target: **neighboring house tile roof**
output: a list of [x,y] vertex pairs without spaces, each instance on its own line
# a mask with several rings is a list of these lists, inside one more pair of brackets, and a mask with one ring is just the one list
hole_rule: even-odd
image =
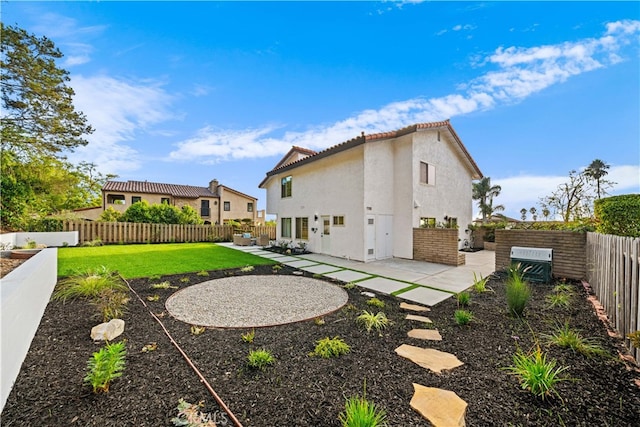
[[196,199],[200,197],[219,197],[213,193],[206,187],[201,187],[193,186],[158,183],[143,181],[129,181],[125,182],[113,181],[107,181],[103,187],[103,191],[113,191],[133,193],[154,194],[162,194],[175,197]]
[[[361,136],[356,137],[318,152],[313,151],[294,146],[272,170],[266,173],[268,174],[259,185],[261,189],[270,177],[279,173],[329,156],[365,143],[370,141],[395,138],[425,129],[442,128],[446,128],[452,135],[455,143],[455,147],[464,159],[468,161],[469,166],[474,172],[474,179],[480,179],[483,175],[476,163],[471,156],[451,125],[449,119],[436,122],[414,124],[397,130],[366,135],[363,131]],[[308,152],[315,153],[294,162],[288,163],[284,160],[288,159],[295,150],[304,150]]]

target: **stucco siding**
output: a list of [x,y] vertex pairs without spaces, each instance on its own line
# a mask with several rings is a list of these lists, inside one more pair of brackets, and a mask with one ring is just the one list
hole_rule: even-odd
[[412,135],[406,135],[393,141],[394,157],[394,165],[395,173],[393,207],[394,207],[393,230],[393,242],[394,248],[393,253],[395,257],[410,259],[413,257],[413,243],[412,236],[413,224],[412,213],[414,209],[413,180],[413,162]]

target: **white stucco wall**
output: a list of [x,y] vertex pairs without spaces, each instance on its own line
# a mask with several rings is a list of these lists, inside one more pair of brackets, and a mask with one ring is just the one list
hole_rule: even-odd
[[77,246],[79,242],[79,231],[69,231],[67,232],[20,232],[8,233],[0,235],[0,242],[5,245],[8,244],[12,247],[23,247],[27,245],[29,241],[34,241],[38,244],[43,244],[48,247],[69,246]]
[[[345,216],[345,226],[331,226],[331,243],[329,255],[359,260],[363,260],[363,223],[363,180],[364,174],[363,147],[359,146],[322,159],[318,160],[271,177],[265,185],[267,192],[267,213],[278,215],[277,224],[277,237],[281,240],[281,218],[292,218],[292,238],[287,240],[295,240],[295,217],[309,217],[309,229],[318,227],[318,232],[309,231],[308,249],[314,252],[322,253],[321,240],[322,225],[321,218],[324,214],[332,217],[336,215]],[[292,197],[281,198],[280,187],[281,178],[292,175]],[[318,222],[313,219],[317,214]]]
[[398,138],[393,142],[394,152],[395,175],[394,198],[394,256],[409,259],[413,259],[413,233],[414,189],[413,166],[415,162],[413,155],[412,141],[415,134],[409,134]]

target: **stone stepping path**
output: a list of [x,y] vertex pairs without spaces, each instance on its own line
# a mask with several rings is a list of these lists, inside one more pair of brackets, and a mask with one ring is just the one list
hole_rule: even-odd
[[442,340],[442,337],[437,329],[413,329],[407,333],[408,337],[413,338],[425,340],[440,341]]
[[425,323],[434,323],[427,317],[418,315],[408,314],[406,316],[406,320],[410,320],[419,321]]
[[430,308],[419,305],[402,302],[401,304],[400,302],[400,307],[401,309],[413,311],[418,312],[425,312],[430,311]]
[[439,374],[444,370],[447,370],[455,368],[464,364],[455,355],[430,348],[423,348],[404,344],[394,350],[399,356],[407,358],[420,366]]
[[410,403],[411,407],[432,423],[434,427],[465,427],[465,417],[467,403],[463,400],[455,393],[451,391],[442,389],[427,387],[414,383],[414,394]]

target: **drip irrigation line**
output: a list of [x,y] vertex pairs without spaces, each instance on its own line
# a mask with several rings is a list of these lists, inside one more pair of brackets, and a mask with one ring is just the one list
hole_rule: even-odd
[[153,313],[146,303],[132,287],[126,279],[120,275],[121,278],[127,285],[132,292],[148,311],[152,317],[156,320],[163,330],[165,334],[181,354],[188,364],[197,375],[202,383],[203,383],[218,404],[227,414],[236,427],[243,427],[239,420],[235,416],[212,387],[201,372],[196,366],[171,335],[160,319]]

